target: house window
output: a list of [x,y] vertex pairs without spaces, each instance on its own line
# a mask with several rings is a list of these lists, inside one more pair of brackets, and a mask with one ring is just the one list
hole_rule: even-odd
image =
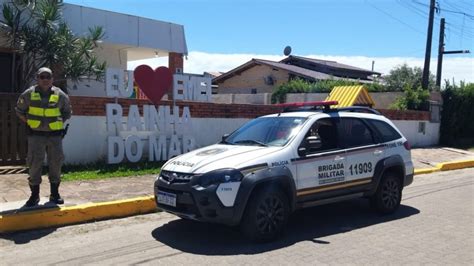
[[11,75],[12,61],[12,57],[10,53],[1,53],[0,51],[0,73],[2,73],[2,82],[0,82],[0,92],[12,92],[12,85]]
[[419,122],[418,133],[420,133],[425,134],[426,132],[426,122]]

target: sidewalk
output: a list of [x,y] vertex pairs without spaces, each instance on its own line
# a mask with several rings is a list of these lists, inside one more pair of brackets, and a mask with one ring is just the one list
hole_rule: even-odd
[[[62,182],[60,192],[66,204],[59,207],[48,202],[49,190],[49,182],[46,176],[43,176],[43,182],[41,186],[41,200],[39,206],[31,208],[22,207],[29,196],[30,191],[27,182],[27,174],[21,174],[6,174],[0,175],[0,232],[5,231],[1,226],[6,226],[6,218],[17,215],[26,215],[34,212],[46,224],[45,212],[51,212],[49,216],[60,216],[64,219],[64,213],[77,216],[75,220],[67,220],[73,223],[115,217],[126,216],[155,211],[153,197],[153,183],[156,175],[133,177],[110,178],[103,180]],[[435,147],[437,148],[426,148],[412,149],[412,157],[416,170],[436,167],[438,163],[466,160],[474,160],[474,153],[456,149]],[[92,208],[98,209],[98,205],[102,206],[104,214],[95,212],[87,216],[88,211]],[[48,226],[62,224],[60,223],[50,223]],[[11,220],[13,225],[19,221]],[[114,212],[122,213],[120,215]]]

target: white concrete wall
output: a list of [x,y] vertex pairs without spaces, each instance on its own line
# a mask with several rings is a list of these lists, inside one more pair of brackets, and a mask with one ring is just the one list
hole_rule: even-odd
[[64,4],[63,13],[64,18],[75,34],[81,35],[88,34],[88,27],[93,27],[98,25],[103,27],[106,33],[104,41],[110,43],[134,47],[143,47],[172,52],[187,54],[187,47],[184,32],[184,27],[181,25],[130,15],[107,11],[70,4]]
[[[107,137],[115,135],[115,132],[107,132],[106,118],[101,116],[74,116],[68,122],[70,125],[66,136],[63,142],[66,164],[78,164],[91,163],[100,160],[106,160],[107,150]],[[222,136],[227,133],[231,133],[241,125],[250,120],[243,118],[228,119],[226,118],[191,118],[191,127],[192,131],[190,135],[194,136],[196,143],[196,148],[202,147],[216,143],[220,141]],[[137,135],[144,138],[155,133],[152,132],[121,131],[120,136]],[[124,118],[124,122],[127,120]]]
[[[404,135],[408,140],[412,147],[424,147],[428,146],[437,145],[439,141],[439,135],[440,123],[431,123],[428,121],[415,121],[397,120],[393,121],[398,128]],[[425,132],[419,132],[420,123],[425,123]]]
[[240,104],[271,104],[271,94],[269,93],[260,93],[258,94],[213,94],[212,97],[212,101],[213,103]]
[[[65,160],[66,164],[82,164],[95,162],[99,160],[106,160],[107,148],[107,136],[116,134],[107,132],[105,117],[99,116],[73,116],[69,123],[70,125],[68,133],[64,140],[64,146]],[[223,134],[232,132],[250,119],[240,118],[233,119],[219,118],[191,118],[191,130],[190,134],[195,138],[197,148],[213,144],[219,142]],[[418,132],[420,121],[393,121],[406,137],[413,147],[421,147],[434,145],[438,144],[439,136],[439,123],[430,123],[426,121],[426,129],[425,133]],[[144,137],[153,134],[153,132],[141,132],[138,134],[132,131],[130,132],[122,132],[120,136],[137,135]],[[148,154],[146,149],[143,154]]]

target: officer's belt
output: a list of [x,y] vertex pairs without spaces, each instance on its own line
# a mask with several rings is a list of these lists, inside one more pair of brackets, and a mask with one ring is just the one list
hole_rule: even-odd
[[32,130],[30,129],[28,133],[29,135],[40,136],[62,136],[63,132],[63,130],[49,131],[42,131]]

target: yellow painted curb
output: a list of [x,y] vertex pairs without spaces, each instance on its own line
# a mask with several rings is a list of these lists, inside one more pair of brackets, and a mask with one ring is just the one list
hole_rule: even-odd
[[8,214],[0,216],[0,233],[8,232],[49,227],[55,226],[72,224],[89,221],[102,220],[108,218],[113,218],[124,217],[139,214],[149,213],[157,210],[153,195],[130,199],[99,203],[92,203],[68,207],[60,207],[53,209],[46,209]]
[[442,170],[438,167],[432,167],[434,168],[429,168],[415,169],[414,171],[414,175],[418,175],[431,173],[440,171]]
[[441,169],[443,171],[459,169],[465,168],[474,167],[474,160],[460,160],[462,161],[457,161],[441,163],[437,164],[437,167]]

